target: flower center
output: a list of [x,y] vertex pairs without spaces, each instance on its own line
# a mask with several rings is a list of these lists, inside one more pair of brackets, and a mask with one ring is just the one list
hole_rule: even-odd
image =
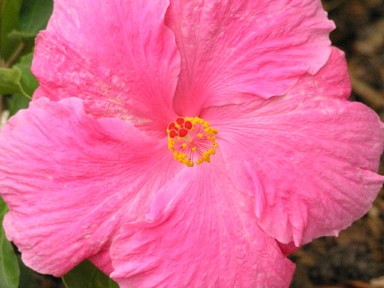
[[189,167],[193,167],[195,162],[198,165],[204,162],[210,162],[210,156],[214,154],[217,147],[216,139],[217,129],[211,128],[208,122],[198,117],[185,117],[183,118],[177,118],[176,121],[170,123],[166,129],[168,136],[168,149],[172,152],[175,159]]

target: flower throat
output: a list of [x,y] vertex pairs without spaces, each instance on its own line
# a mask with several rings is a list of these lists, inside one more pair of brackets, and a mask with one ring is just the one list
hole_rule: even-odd
[[214,154],[217,147],[216,139],[217,129],[211,128],[208,122],[198,117],[185,117],[183,118],[177,118],[176,121],[170,123],[166,129],[168,136],[168,149],[172,152],[175,159],[189,167],[193,167],[195,163],[199,165],[204,162],[210,162],[210,156]]

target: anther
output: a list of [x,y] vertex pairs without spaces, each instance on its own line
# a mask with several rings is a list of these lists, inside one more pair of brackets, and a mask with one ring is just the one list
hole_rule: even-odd
[[185,117],[183,118],[179,117],[173,122],[171,122],[166,130],[168,135],[168,149],[172,152],[175,159],[189,167],[205,162],[209,163],[211,155],[215,154],[216,150],[218,146],[215,135],[219,132],[215,129],[210,127],[209,122],[206,121],[198,117]]

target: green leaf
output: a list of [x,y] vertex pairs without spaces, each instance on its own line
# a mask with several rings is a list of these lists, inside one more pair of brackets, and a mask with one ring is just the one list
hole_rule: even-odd
[[20,19],[18,28],[10,34],[10,37],[17,38],[34,38],[40,30],[45,28],[47,24],[49,18],[52,13],[53,7],[53,0],[24,0],[21,8],[20,15]]
[[12,67],[14,68],[0,68],[0,93],[1,95],[17,93],[24,93],[20,83],[21,79],[22,73],[20,69],[16,67]]
[[20,271],[17,258],[11,244],[6,239],[4,231],[2,227],[3,218],[7,210],[7,208],[3,200],[0,197],[0,225],[1,223],[0,230],[0,287],[14,288],[18,288],[19,284]]
[[31,98],[31,96],[26,93],[23,88],[21,83],[22,75],[22,71],[19,67],[15,66],[11,68],[0,68],[0,95],[13,94],[20,94],[27,98]]
[[9,95],[5,98],[6,107],[10,112],[10,116],[14,115],[19,109],[27,108],[33,93],[38,86],[38,82],[31,72],[30,69],[31,64],[33,55],[31,53],[26,55],[21,58],[20,62],[14,65],[12,69],[0,68],[0,94],[13,94]]
[[28,107],[30,100],[31,99],[29,99],[23,95],[17,94],[13,94],[15,95],[10,95],[5,98],[5,101],[7,109],[9,112],[9,116],[12,116],[17,113],[20,109],[24,109]]
[[23,95],[30,99],[32,94],[38,85],[37,81],[30,71],[30,69],[32,58],[32,54],[29,54],[23,57],[22,57],[20,62],[15,65],[11,68],[0,68],[0,95],[13,94],[17,93]]
[[19,68],[22,73],[21,77],[20,82],[22,88],[29,97],[31,97],[38,86],[38,82],[31,72],[30,68],[32,63],[33,56],[33,52],[21,57],[20,63],[19,61],[16,65],[13,65],[18,68]]
[[1,8],[0,21],[0,55],[3,60],[7,61],[11,56],[20,42],[16,39],[11,39],[8,37],[11,31],[17,28],[19,21],[19,14],[22,2],[22,0],[1,0],[0,3]]
[[68,273],[62,277],[64,283],[67,288],[119,288],[116,282],[115,282],[99,270],[91,263],[88,261],[84,261],[81,263]]

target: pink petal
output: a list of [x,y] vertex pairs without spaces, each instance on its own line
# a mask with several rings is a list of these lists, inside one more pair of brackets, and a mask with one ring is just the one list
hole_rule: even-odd
[[[115,271],[110,275],[123,287],[179,287],[288,287],[295,266],[283,256],[277,243],[258,228],[252,209],[251,197],[242,193],[235,188],[226,174],[219,165],[208,164],[189,169],[178,175],[172,183],[160,191],[153,203],[152,210],[145,221],[123,227],[120,236],[113,242],[111,254]],[[136,226],[136,234],[131,232]]]
[[327,60],[330,54],[329,32],[334,29],[334,24],[328,20],[319,0],[279,0],[275,1],[265,0],[254,1],[236,0],[211,1],[193,0],[182,0],[172,1],[166,19],[168,25],[174,31],[182,60],[182,69],[176,93],[175,108],[178,113],[185,115],[195,115],[204,107],[214,105],[235,104],[259,96],[265,98],[284,94],[295,84],[299,77],[307,72],[314,75]]
[[70,98],[55,102],[42,98],[32,102],[30,108],[21,112],[11,119],[0,133],[0,192],[10,209],[5,218],[4,225],[8,238],[16,244],[22,253],[24,262],[37,271],[60,276],[89,256],[105,273],[110,273],[112,268],[107,251],[112,240],[122,223],[128,223],[143,218],[156,191],[171,179],[180,168],[181,164],[175,161],[167,150],[166,141],[153,140],[120,119],[104,118],[97,119],[85,114],[81,99]]
[[40,81],[41,86],[34,99],[44,96],[55,100],[73,96],[84,99],[87,112],[97,116],[116,116],[138,122],[153,120],[158,127],[167,125],[174,117],[171,105],[180,68],[180,57],[177,51],[173,33],[162,23],[168,5],[167,1],[122,1],[114,0],[106,1],[80,0],[55,0],[54,11],[46,31],[40,33],[36,44],[33,71]]
[[295,95],[311,97],[315,97],[322,96],[339,98],[344,99],[348,99],[351,94],[351,84],[344,52],[334,47],[332,47],[330,56],[326,64],[314,75],[306,75],[300,78],[299,82],[287,93],[290,95]]
[[[376,173],[384,142],[384,126],[374,112],[360,103],[351,103],[344,99],[349,87],[335,87],[326,79],[341,70],[328,63],[316,76],[304,76],[287,96],[272,98],[268,100],[258,99],[247,104],[213,108],[206,111],[204,117],[211,120],[211,125],[219,130],[217,141],[237,189],[254,196],[255,212],[259,225],[272,237],[285,244],[292,242],[297,246],[307,243],[317,237],[337,234],[368,211],[383,183],[384,178]],[[335,50],[331,59],[339,53]]]

